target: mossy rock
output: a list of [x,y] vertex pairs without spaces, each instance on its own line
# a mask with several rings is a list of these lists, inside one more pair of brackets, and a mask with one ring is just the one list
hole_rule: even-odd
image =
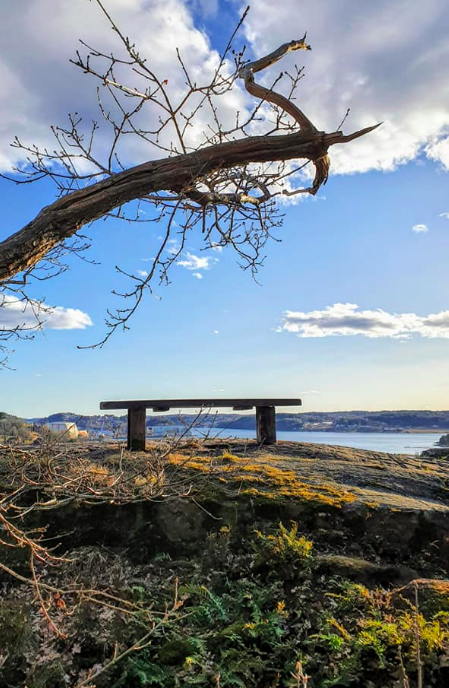
[[429,579],[414,579],[403,587],[395,590],[392,595],[392,600],[395,606],[402,607],[416,606],[416,598],[418,601],[419,611],[425,614],[433,615],[439,612],[449,612],[449,580]]
[[364,559],[339,555],[324,555],[316,557],[316,563],[318,572],[334,576],[336,575],[359,583],[387,585],[400,581],[404,582],[412,579],[417,573],[406,567],[385,566],[373,563]]

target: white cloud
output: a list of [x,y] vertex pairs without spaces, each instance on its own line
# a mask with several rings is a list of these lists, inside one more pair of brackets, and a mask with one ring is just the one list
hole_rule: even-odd
[[416,334],[428,338],[449,338],[449,310],[423,317],[413,313],[394,314],[380,309],[374,310],[359,310],[358,305],[349,303],[337,303],[320,310],[306,312],[294,311],[286,311],[283,316],[282,323],[278,330],[280,332],[285,331],[297,334],[300,338],[361,335],[370,338],[388,337],[393,338],[409,338]]
[[441,162],[445,168],[449,170],[449,137],[445,137],[447,138],[439,139],[437,138],[434,142],[428,145],[425,150],[428,157],[437,161]]
[[144,278],[148,276],[148,272],[144,270],[137,270],[137,274],[141,277]]
[[415,224],[414,226],[413,224],[412,230],[416,233],[426,233],[429,231],[427,225],[423,224]]
[[[255,56],[261,56],[292,38],[300,38],[306,29],[313,51],[293,53],[279,64],[267,71],[267,80],[273,80],[281,70],[290,71],[293,64],[305,65],[305,78],[300,82],[297,93],[297,103],[319,128],[332,132],[338,126],[348,107],[352,109],[344,129],[348,131],[380,122],[385,123],[375,132],[357,142],[331,148],[332,171],[347,173],[366,171],[371,169],[390,170],[414,158],[421,152],[449,168],[449,88],[447,78],[449,63],[449,43],[447,39],[448,7],[446,0],[431,0],[413,5],[413,13],[407,0],[379,0],[375,3],[356,0],[302,0],[299,7],[298,0],[285,0],[273,9],[272,0],[259,0],[253,4],[244,27]],[[248,3],[244,0],[238,2],[241,9]]]
[[199,280],[203,279],[203,275],[199,272],[195,272],[191,274],[193,275],[192,276]]
[[9,330],[17,327],[34,328],[39,328],[39,322],[43,329],[63,330],[84,329],[94,324],[89,315],[79,309],[60,307],[62,306],[50,307],[48,306],[40,307],[37,302],[30,302],[25,305],[15,297],[3,295],[0,300],[0,336],[2,330]]
[[[2,113],[0,132],[0,169],[9,170],[11,165],[25,161],[23,153],[9,145],[17,134],[24,143],[36,143],[51,150],[55,147],[50,124],[67,125],[67,112],[79,112],[88,128],[92,120],[102,121],[97,107],[96,82],[69,63],[77,49],[84,50],[78,42],[79,38],[107,53],[123,54],[120,42],[95,3],[84,0],[57,3],[52,0],[22,0],[19,4],[11,2],[2,3],[2,39],[0,47],[0,106]],[[126,35],[130,36],[155,73],[163,80],[168,79],[167,91],[176,104],[185,92],[185,78],[175,53],[178,47],[193,80],[199,84],[205,83],[218,65],[219,55],[211,46],[205,33],[194,26],[190,4],[185,0],[108,0],[107,9]],[[124,137],[123,147],[119,150],[125,165],[160,156],[158,149],[132,137]],[[246,97],[238,87],[229,98],[220,99],[220,115],[229,129],[238,109],[243,110]],[[213,116],[200,112],[195,125],[187,129],[187,146],[203,139]],[[162,111],[144,107],[138,116],[147,130],[154,128]],[[95,153],[105,158],[113,132],[110,126],[108,134],[100,132]],[[135,73],[129,72],[129,86],[139,88],[149,85]],[[165,143],[176,140],[174,128],[167,126],[159,143]],[[107,111],[114,108],[103,88],[102,93]],[[215,1],[203,0],[204,9],[214,9]],[[195,103],[190,100],[187,107],[189,113]],[[121,75],[122,69],[117,65],[117,75]]]
[[196,271],[201,270],[210,270],[212,265],[219,260],[213,257],[207,256],[198,256],[192,253],[186,252],[186,257],[178,261],[178,265],[188,270]]
[[[291,39],[290,30],[300,37],[306,29],[314,51],[294,53],[259,77],[271,83],[281,71],[291,71],[293,63],[306,64],[306,76],[299,84],[297,101],[320,129],[335,130],[348,107],[352,109],[344,129],[349,130],[383,121],[383,126],[372,134],[352,144],[332,147],[332,171],[342,173],[364,172],[371,169],[390,170],[422,154],[449,169],[449,88],[446,76],[449,65],[449,46],[446,31],[448,9],[445,0],[428,0],[415,6],[410,13],[408,0],[380,0],[375,3],[346,0],[302,1],[298,16],[298,0],[286,0],[272,12],[272,0],[258,0],[252,7],[244,26],[254,56],[260,56]],[[80,37],[107,53],[117,48],[117,38],[108,26],[95,3],[82,0],[58,3],[53,0],[21,0],[20,4],[6,1],[2,10],[2,40],[0,48],[0,106],[3,114],[0,132],[0,169],[9,170],[12,164],[23,162],[23,153],[8,146],[16,134],[25,142],[54,148],[49,123],[66,124],[66,112],[80,111],[86,123],[98,118],[94,81],[69,64]],[[184,87],[184,77],[177,61],[175,48],[178,47],[198,84],[217,66],[218,57],[204,33],[194,26],[191,9],[201,7],[208,12],[217,10],[215,0],[108,0],[108,9],[126,33],[130,35],[158,75],[168,81],[168,89],[176,101]],[[237,83],[234,90],[218,101],[225,128],[232,123],[237,109],[243,114],[250,103],[256,102]],[[158,155],[157,150],[126,137],[126,148],[122,151],[124,164],[137,163]],[[211,119],[202,111],[195,126],[188,129],[192,144],[201,139]],[[149,130],[159,114],[141,112],[142,121]],[[100,134],[97,153],[107,154],[106,135]],[[247,1],[233,0],[236,6],[245,6]],[[165,143],[175,135],[167,129]],[[261,131],[268,125],[260,123]]]
[[213,333],[215,335],[219,335],[219,331],[218,330],[214,330]]
[[167,243],[167,251],[171,256],[175,256],[178,254],[181,249],[181,244],[178,239],[169,239]]
[[443,212],[445,213],[441,213],[440,212],[439,217],[443,217],[447,219],[449,219],[449,212]]

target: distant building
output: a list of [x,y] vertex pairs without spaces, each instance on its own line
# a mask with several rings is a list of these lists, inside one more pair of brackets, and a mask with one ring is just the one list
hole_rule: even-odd
[[78,429],[75,423],[65,422],[49,422],[44,425],[44,429],[45,428],[52,433],[58,434],[62,436],[67,439],[77,439],[79,435]]

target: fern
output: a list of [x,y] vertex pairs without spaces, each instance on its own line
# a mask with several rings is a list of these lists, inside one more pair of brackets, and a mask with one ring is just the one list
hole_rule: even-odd
[[150,662],[141,657],[136,656],[129,659],[120,678],[112,684],[111,688],[118,688],[130,686],[131,679],[138,682],[132,685],[149,686],[160,686],[164,688],[170,684],[170,673],[163,667]]
[[196,611],[206,617],[207,621],[211,624],[215,623],[216,620],[225,621],[228,619],[228,615],[219,597],[213,594],[206,586],[189,584],[191,585],[182,586],[179,591],[181,595],[187,595],[190,597],[197,597],[204,602]]

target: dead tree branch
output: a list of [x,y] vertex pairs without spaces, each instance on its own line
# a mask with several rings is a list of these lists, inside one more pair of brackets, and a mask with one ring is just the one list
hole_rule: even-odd
[[[146,279],[116,269],[132,281],[132,289],[113,293],[133,299],[133,306],[108,311],[106,340],[119,325],[125,328],[146,290],[151,290],[156,275],[162,283],[168,281],[168,270],[180,256],[187,232],[199,228],[204,248],[231,246],[236,251],[242,266],[256,273],[264,258],[263,249],[272,234],[282,223],[282,215],[276,202],[276,196],[303,193],[315,194],[328,178],[330,162],[328,152],[332,145],[348,143],[374,130],[376,125],[345,135],[339,130],[328,133],[319,130],[293,101],[295,91],[302,76],[302,70],[278,75],[270,89],[255,82],[254,74],[270,67],[291,51],[310,50],[305,37],[286,43],[264,57],[248,62],[244,61],[245,48],[233,50],[233,43],[248,10],[244,14],[209,80],[202,86],[191,77],[188,67],[177,50],[181,72],[185,79],[185,92],[173,96],[167,79],[157,75],[129,38],[124,35],[100,0],[95,1],[118,39],[120,53],[108,54],[81,42],[87,56],[78,51],[73,64],[96,81],[100,120],[87,128],[79,114],[70,116],[68,127],[51,127],[57,150],[42,149],[15,140],[14,144],[27,160],[27,165],[8,178],[17,183],[27,183],[47,177],[55,183],[58,197],[25,226],[0,243],[0,293],[7,294],[18,280],[24,286],[34,279],[47,278],[68,267],[63,258],[70,254],[80,255],[91,243],[79,234],[81,229],[101,218],[112,217],[129,222],[154,222],[166,226],[160,249]],[[232,89],[238,89],[238,80],[243,80],[246,92],[258,100],[252,111],[236,112],[235,125],[225,129],[220,118],[220,104]],[[301,167],[290,162],[302,160],[315,166],[315,176],[311,186],[292,190],[284,185]],[[129,168],[120,159],[131,136],[148,149],[149,161]],[[173,225],[177,227],[176,236],[180,251],[166,252]],[[107,154],[97,140],[100,132],[109,132],[110,144]],[[286,96],[274,89],[284,76],[291,81]],[[260,136],[261,124],[268,124],[268,132]],[[0,341],[11,334],[0,329]],[[155,152],[163,157],[152,159]]]

